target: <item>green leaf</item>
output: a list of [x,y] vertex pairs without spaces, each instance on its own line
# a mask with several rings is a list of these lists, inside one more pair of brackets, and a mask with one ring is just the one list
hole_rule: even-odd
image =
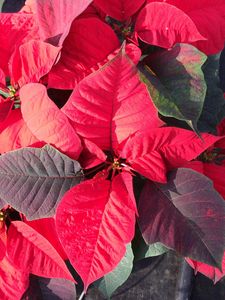
[[140,260],[145,258],[158,256],[163,254],[169,251],[170,249],[163,245],[162,243],[158,242],[148,245],[147,244],[143,242],[144,243],[140,244],[138,248],[136,248],[136,260]]
[[133,258],[134,258],[131,246],[132,245],[128,243],[126,253],[124,257],[120,262],[116,268],[114,270],[95,282],[94,284],[95,284],[105,297],[109,299],[115,290],[127,280],[132,270],[133,266]]
[[80,165],[77,161],[71,159],[54,148],[49,145],[47,145],[41,149],[37,148],[25,148],[9,152],[0,156],[0,198],[22,213],[25,214],[28,219],[35,219],[53,216],[57,205],[67,190],[79,183],[83,178],[83,174]]
[[0,0],[0,11],[2,11],[2,7],[4,3],[4,0]]
[[203,66],[203,70],[205,78],[207,85],[207,91],[205,100],[201,116],[198,123],[198,127],[200,131],[205,131],[210,132],[216,134],[216,127],[219,122],[225,117],[225,103],[222,89],[220,87],[219,77],[218,72],[219,66],[219,62],[220,54],[209,56],[207,60]]
[[186,121],[190,127],[196,130],[198,120],[201,113],[206,93],[206,85],[201,67],[206,60],[206,56],[194,47],[187,44],[177,44],[172,49],[166,50],[163,49],[151,54],[139,65],[140,77],[143,82],[147,85],[150,95],[158,110],[163,116],[172,117],[181,120]]
[[139,202],[139,226],[146,243],[151,244],[156,242],[160,242],[184,256],[220,268],[225,248],[225,202],[218,192],[214,189],[212,181],[205,176],[199,173],[189,169],[182,168],[169,173],[167,184],[157,184],[153,182],[147,182],[142,192]]

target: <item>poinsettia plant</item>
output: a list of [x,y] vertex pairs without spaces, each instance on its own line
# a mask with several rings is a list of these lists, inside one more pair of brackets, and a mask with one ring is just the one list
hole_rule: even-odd
[[223,123],[216,127],[225,116],[223,92],[218,87],[219,52],[223,49],[225,40],[225,4],[223,0],[184,1],[174,0],[162,1],[142,0],[138,1],[66,0],[27,0],[24,7],[18,13],[0,13],[0,155],[0,291],[1,299],[49,299],[55,295],[60,299],[76,298],[74,271],[82,278],[85,293],[93,282],[107,298],[127,279],[132,269],[133,260],[161,254],[171,249],[184,256],[192,267],[216,281],[224,276],[225,226],[225,210],[223,177],[224,151],[224,135]]

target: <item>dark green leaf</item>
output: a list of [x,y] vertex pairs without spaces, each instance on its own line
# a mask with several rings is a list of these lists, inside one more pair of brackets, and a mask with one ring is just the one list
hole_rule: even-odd
[[48,145],[43,148],[25,148],[10,152],[7,153],[0,156],[0,198],[22,213],[25,214],[28,219],[34,219],[53,216],[58,203],[66,191],[77,184],[84,178],[79,163],[76,161],[71,159],[54,148]]
[[124,257],[119,264],[114,270],[95,282],[95,284],[102,293],[106,298],[110,298],[114,291],[127,280],[132,270],[133,266],[133,254],[131,246],[132,245],[128,243],[126,253]]
[[203,73],[201,67],[206,60],[206,56],[194,47],[187,44],[178,44],[169,50],[160,50],[148,56],[139,67],[141,79],[147,86],[152,99],[159,111],[164,116],[173,117],[177,119],[186,121],[193,129],[196,129],[197,122],[201,113],[206,93],[206,86]]
[[219,65],[219,59],[220,55],[215,55],[213,56],[209,56],[206,62],[203,67],[203,71],[205,76],[205,78],[207,85],[207,91],[202,113],[199,120],[198,125],[199,130],[206,132],[216,133],[216,126],[225,116],[225,102],[222,89],[220,87],[219,77],[218,73]]
[[160,242],[184,256],[193,258],[195,260],[203,262],[220,268],[225,248],[225,203],[222,197],[215,190],[211,181],[207,177],[192,170],[183,168],[170,173],[167,184],[157,184],[153,182],[147,182],[140,197],[139,208],[139,225],[145,241],[149,244]]

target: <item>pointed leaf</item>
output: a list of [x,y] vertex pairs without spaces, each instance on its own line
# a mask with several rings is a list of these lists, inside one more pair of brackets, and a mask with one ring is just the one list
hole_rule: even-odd
[[202,134],[202,140],[193,132],[188,130],[172,127],[167,128],[160,128],[152,130],[149,132],[144,132],[138,133],[129,139],[121,152],[120,156],[126,159],[129,164],[138,172],[151,180],[161,182],[166,182],[166,173],[168,169],[176,168],[184,165],[184,163],[193,159],[200,155],[206,149],[221,138],[208,134]]
[[43,148],[25,148],[7,153],[0,156],[0,197],[16,209],[25,214],[28,219],[33,219],[46,217],[54,215],[56,206],[66,191],[81,181],[83,177],[79,163],[62,154],[52,147],[48,145]]
[[36,8],[36,13],[37,23],[39,26],[39,30],[40,36],[43,41],[47,41],[56,46],[58,45],[61,46],[70,29],[71,24],[74,19],[83,12],[92,1],[93,0],[78,0],[76,1],[72,0],[68,0],[63,2],[60,0],[48,0],[43,2],[42,0],[37,0],[35,10]]
[[225,247],[225,235],[224,237],[225,223],[224,215],[225,213],[225,202],[221,197],[214,189],[211,181],[206,177],[194,171],[187,169],[179,169],[170,173],[168,179],[168,183],[164,185],[148,182],[144,188],[139,203],[139,212],[140,216],[139,221],[140,228],[144,238],[147,243],[161,242],[170,248],[174,249],[183,256],[187,256],[197,260],[220,268]]
[[10,60],[9,65],[10,72],[11,76],[11,85],[18,83],[20,87],[27,83],[34,82],[39,82],[40,78],[49,72],[51,68],[55,62],[58,55],[60,51],[60,47],[55,47],[47,43],[39,41],[32,40],[24,44],[17,48]]
[[[13,221],[10,225],[8,232],[7,245],[7,253],[10,259],[18,268],[22,269],[28,273],[31,273],[40,276],[55,278],[64,278],[69,280],[74,281],[72,276],[68,270],[65,263],[50,243],[42,236],[29,226],[23,222],[19,221]],[[21,251],[21,249],[26,249],[26,251]]]
[[135,247],[135,258],[136,260],[140,260],[145,258],[158,256],[163,254],[169,251],[170,249],[163,245],[162,243],[158,242],[148,245],[143,241],[139,244],[138,245],[136,249]]
[[36,83],[31,83],[24,86],[20,89],[21,109],[24,120],[31,131],[38,139],[47,143],[51,144],[74,159],[78,158],[82,148],[80,140],[76,133],[70,124],[69,121],[62,111],[54,104],[48,96],[46,87],[44,85]]
[[132,245],[128,243],[125,255],[122,259],[118,265],[114,270],[107,274],[102,278],[101,278],[97,281],[96,281],[95,285],[107,299],[111,299],[110,298],[114,291],[126,281],[130,275],[133,267],[133,257],[134,259],[133,252],[131,246]]
[[205,55],[200,52],[193,46],[184,44],[178,44],[171,49],[158,51],[155,54],[149,55],[148,59],[145,61],[146,65],[142,66],[140,64],[141,77],[147,86],[153,101],[162,115],[175,118],[180,120],[184,120],[192,124],[196,127],[198,119],[202,111],[204,101],[206,93],[206,86],[203,72],[202,72],[201,67],[206,59]]
[[28,287],[29,285],[29,273],[26,273],[23,268],[21,270],[17,267],[9,260],[7,256],[5,256],[5,258],[1,261],[0,262],[0,299],[5,300],[16,300],[21,299],[22,296]]
[[135,218],[135,213],[132,202],[120,175],[114,178],[112,182],[102,178],[89,180],[84,182],[72,189],[66,194],[58,207],[56,215],[56,225],[58,234],[72,265],[80,275],[84,283],[86,291],[89,284],[113,270],[125,254],[125,244],[129,243],[134,236]]
[[141,40],[149,44],[158,46],[164,48],[170,48],[177,43],[189,43],[205,39],[199,32],[191,18],[187,15],[181,10],[167,3],[162,3],[154,2],[146,5],[140,12],[137,18],[135,26],[135,30]]
[[[48,86],[50,87],[62,89],[74,89],[77,83],[87,76],[89,74],[97,70],[109,60],[108,56],[120,46],[119,40],[110,26],[97,18],[90,18],[78,19],[73,22],[69,33],[63,44],[60,60],[52,69],[48,75]],[[96,33],[101,32],[101,35]]]
[[137,71],[133,63],[125,53],[123,47],[116,57],[95,73],[82,80],[76,87],[67,103],[62,109],[65,114],[73,121],[74,128],[79,135],[92,141],[99,147],[104,150],[116,149],[118,145],[130,135],[141,129],[154,128],[163,124],[158,117],[156,108],[155,108],[144,84],[141,83],[137,75]]
[[201,262],[195,261],[189,258],[186,258],[186,260],[189,264],[195,271],[195,273],[196,275],[198,271],[199,272],[203,274],[212,280],[213,280],[214,283],[216,283],[222,278],[225,276],[225,255],[224,253],[222,264],[222,271],[221,271],[217,268],[206,264]]
[[30,275],[30,284],[29,288],[23,296],[22,300],[57,300],[61,299],[66,300],[72,300],[76,299],[76,291],[75,284],[70,281],[64,279],[54,278],[47,278],[39,277],[34,275]]
[[94,0],[94,3],[102,9],[105,13],[113,18],[118,20],[121,21],[125,21],[127,20],[138,11],[139,8],[143,5],[145,1],[143,0],[130,1],[128,0],[106,0],[108,1],[100,0]]

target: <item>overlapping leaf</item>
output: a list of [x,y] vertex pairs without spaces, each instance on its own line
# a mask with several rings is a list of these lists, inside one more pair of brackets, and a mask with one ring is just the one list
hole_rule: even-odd
[[44,76],[45,74],[49,72],[52,66],[55,62],[60,50],[60,47],[55,47],[47,43],[39,41],[32,40],[24,44],[17,48],[9,62],[9,68],[11,76],[11,84],[15,84],[17,83],[21,86],[26,83],[33,82],[39,82],[40,78]]
[[23,294],[22,300],[60,300],[58,299],[72,300],[76,299],[76,291],[75,284],[70,281],[64,279],[58,278],[45,278],[33,275],[31,275],[30,278],[30,283],[29,288],[24,295]]
[[130,138],[126,143],[120,154],[121,158],[126,158],[127,162],[139,173],[153,181],[162,182],[166,182],[166,173],[168,169],[176,168],[181,166],[186,162],[195,158],[210,146],[221,138],[208,134],[203,134],[201,139],[193,132],[191,131],[173,127],[168,127],[166,128],[160,128],[152,130],[148,132],[140,132]]
[[212,56],[208,56],[207,60],[203,66],[203,70],[205,79],[207,86],[207,90],[203,108],[198,124],[199,131],[202,131],[216,133],[216,126],[225,116],[225,105],[223,92],[221,88],[220,88],[218,72],[219,66],[219,55]]
[[[50,243],[42,236],[29,226],[23,222],[19,221],[11,222],[8,232],[7,243],[7,254],[10,259],[19,269],[23,269],[27,274],[31,273],[40,276],[48,277],[53,278],[64,278],[69,280],[74,281],[72,276],[68,270],[65,263]],[[26,249],[26,251],[21,251],[21,249]]]
[[126,281],[130,275],[133,267],[133,258],[134,258],[132,250],[131,244],[127,244],[127,249],[125,255],[116,268],[111,272],[107,274],[102,278],[98,280],[95,284],[102,293],[109,300],[114,291]]
[[120,44],[118,39],[111,27],[96,17],[92,17],[90,18],[84,18],[76,20],[73,22],[69,33],[64,42],[59,62],[54,66],[48,77],[48,86],[51,87],[63,89],[73,89],[79,81],[98,68],[105,63],[108,55],[118,48],[119,48]]
[[11,205],[16,209],[26,215],[28,219],[33,219],[46,217],[54,215],[55,209],[57,204],[68,189],[77,184],[82,180],[82,175],[79,163],[62,154],[52,147],[48,145],[41,149],[35,148],[25,148],[15,151],[10,152],[0,156],[0,198]]
[[92,75],[88,76],[77,85],[67,103],[62,109],[65,114],[73,121],[73,125],[77,133],[83,137],[88,139],[104,150],[116,149],[119,143],[120,143],[132,134],[141,129],[158,127],[163,124],[158,117],[156,108],[155,108],[144,84],[141,83],[138,77],[136,68],[124,51],[123,47],[116,57]]
[[93,0],[79,0],[75,1],[71,0],[64,1],[58,0],[47,0],[43,2],[42,0],[37,0],[35,4],[36,4],[35,11],[35,15],[39,29],[40,38],[44,41],[47,41],[56,46],[58,45],[61,46],[70,29],[71,24],[74,19],[83,12],[86,8]]
[[206,177],[194,171],[187,169],[179,169],[170,173],[167,184],[156,184],[152,182],[148,182],[144,188],[139,203],[139,212],[140,216],[139,221],[141,231],[146,242],[150,244],[156,242],[161,242],[170,248],[175,249],[178,253],[220,268],[225,247],[225,235],[224,237],[225,223],[224,217],[225,213],[225,203],[221,196],[214,190],[212,182]]
[[132,202],[120,175],[118,175],[111,182],[102,178],[85,181],[69,191],[64,197],[57,208],[56,219],[56,226],[59,237],[72,264],[83,280],[86,290],[89,284],[113,270],[120,261],[124,255],[126,250],[125,244],[129,243],[133,237],[134,233],[135,219],[135,213]]
[[[222,50],[224,46],[225,36],[225,2],[222,0],[217,0],[213,1],[209,0],[204,0],[198,1],[192,0],[188,1],[176,0],[166,0],[167,3],[175,6],[186,13],[189,16],[196,26],[198,30],[206,39],[206,40],[193,43],[201,51],[208,55],[215,54]],[[155,2],[155,0],[147,0],[148,3]],[[157,0],[157,2],[165,2],[164,0]]]
[[21,109],[24,120],[28,127],[35,136],[40,140],[53,145],[61,151],[67,154],[74,159],[78,158],[82,149],[80,140],[76,133],[70,124],[69,121],[62,111],[51,101],[47,94],[47,90],[45,86],[40,84],[33,84],[31,83],[24,86],[20,89]]
[[106,1],[102,0],[94,0],[94,3],[98,6],[108,15],[120,21],[125,21],[135,14],[138,9],[143,5],[145,1],[143,0],[130,1],[128,0],[110,0]]
[[148,87],[151,96],[160,113],[165,116],[173,117],[180,120],[184,120],[192,127],[196,128],[198,119],[202,111],[206,93],[206,85],[203,72],[202,72],[201,68],[206,59],[205,55],[192,46],[184,44],[178,44],[169,50],[162,50],[150,55],[146,61],[145,60],[146,65],[140,65],[141,77]]
[[2,13],[0,15],[0,51],[1,55],[0,66],[7,76],[9,75],[8,66],[9,59],[15,49],[25,42],[31,39],[35,39],[39,37],[37,33],[37,28],[32,15],[27,14],[23,13],[16,13],[12,14]]

